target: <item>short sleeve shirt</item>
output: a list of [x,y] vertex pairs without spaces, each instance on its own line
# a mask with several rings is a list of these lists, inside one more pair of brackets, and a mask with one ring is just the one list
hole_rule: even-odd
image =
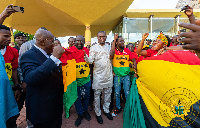
[[147,49],[149,50],[145,50],[147,51],[147,55],[144,57],[151,57],[157,54],[159,52],[155,50]]
[[122,52],[116,49],[115,48],[115,53],[113,59],[113,70],[115,74],[116,75],[120,77],[122,77],[128,75],[130,71],[129,62],[129,61],[133,59],[134,57],[133,53],[127,48],[124,48],[124,51]]
[[4,55],[3,55],[5,62],[6,71],[9,79],[12,77],[12,70],[17,68],[18,66],[18,56],[19,58],[18,50],[9,46],[7,46],[6,49],[6,51]]

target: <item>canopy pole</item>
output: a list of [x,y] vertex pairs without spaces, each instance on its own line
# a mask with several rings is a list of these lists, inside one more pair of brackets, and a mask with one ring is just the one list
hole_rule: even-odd
[[85,36],[85,46],[90,45],[91,47],[91,36],[90,25],[86,25]]
[[127,44],[127,22],[125,22],[125,44]]
[[154,15],[150,15],[150,31],[151,41],[152,39],[152,19]]
[[179,27],[179,23],[180,21],[179,20],[180,16],[178,14],[177,19],[177,33],[178,35]]
[[177,27],[177,31],[176,31],[178,35],[178,32],[180,28],[179,28],[180,16],[182,15],[176,15],[175,17],[177,20],[177,25],[176,23]]
[[15,47],[14,38],[13,28],[12,27],[8,27],[10,28],[11,36],[11,44],[10,42],[9,46],[14,47]]

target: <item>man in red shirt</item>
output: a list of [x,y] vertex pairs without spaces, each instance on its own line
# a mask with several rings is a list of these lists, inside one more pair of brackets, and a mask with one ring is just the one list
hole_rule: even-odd
[[77,91],[78,97],[74,104],[78,115],[78,117],[75,122],[75,126],[78,127],[81,123],[82,119],[84,118],[89,121],[91,118],[90,114],[88,113],[88,109],[90,97],[90,86],[91,88],[90,71],[89,65],[84,59],[84,57],[85,51],[87,55],[89,55],[89,51],[85,46],[84,48],[85,39],[82,35],[78,35],[75,40],[75,45],[66,50],[66,52],[62,55],[60,59],[63,65],[67,64],[67,60],[75,59],[76,61],[76,73]]
[[115,34],[115,39],[112,46],[113,49],[112,50],[115,48],[115,50],[113,58],[113,71],[115,75],[114,78],[114,85],[116,101],[116,108],[117,108],[113,113],[112,115],[115,116],[121,112],[122,110],[122,108],[120,104],[120,99],[121,85],[123,82],[123,87],[125,95],[126,100],[127,98],[129,93],[130,85],[130,68],[129,61],[133,62],[134,63],[134,67],[132,63],[131,66],[136,68],[136,62],[134,58],[137,58],[137,56],[135,57],[131,51],[127,48],[124,48],[124,39],[120,36],[119,35],[117,39]]

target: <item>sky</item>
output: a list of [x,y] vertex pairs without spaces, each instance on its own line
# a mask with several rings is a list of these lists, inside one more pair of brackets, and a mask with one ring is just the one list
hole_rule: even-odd
[[132,4],[130,5],[129,9],[175,9],[176,6],[178,2],[178,0],[134,0]]
[[[178,2],[178,0],[134,0],[132,4],[130,5],[129,9],[175,9],[175,7]],[[63,47],[68,47],[68,38],[71,36],[68,36],[64,37],[58,37],[58,38],[60,41]],[[110,42],[114,39],[114,38],[112,34],[112,31],[111,34],[110,32],[108,36],[107,34],[107,40],[105,41]],[[91,39],[91,41],[92,43],[97,42],[97,38],[95,37]]]

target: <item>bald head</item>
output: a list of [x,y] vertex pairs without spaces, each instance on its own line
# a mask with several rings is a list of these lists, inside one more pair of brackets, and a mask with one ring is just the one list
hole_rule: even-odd
[[42,49],[47,53],[49,54],[52,53],[54,45],[54,38],[53,34],[49,31],[39,28],[36,32],[35,34],[36,42],[35,44]]
[[80,35],[78,35],[77,37],[76,35],[76,40],[77,38],[80,39],[81,38],[84,42],[85,40],[84,36]]
[[50,37],[54,37],[52,33],[49,31],[39,28],[36,32],[35,35],[36,40],[42,40]]

